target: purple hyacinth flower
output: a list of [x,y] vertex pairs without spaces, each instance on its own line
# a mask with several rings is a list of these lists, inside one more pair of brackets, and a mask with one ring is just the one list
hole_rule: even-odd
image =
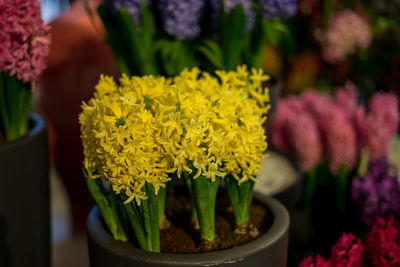
[[202,16],[202,12],[205,6],[205,0],[158,0],[158,10],[160,11],[161,17],[163,24],[164,30],[169,34],[173,36],[177,39],[192,39],[197,37],[200,33],[200,26],[199,24]]
[[368,225],[372,225],[378,217],[381,217],[389,215],[400,215],[400,190],[396,168],[385,160],[380,160],[369,164],[368,168],[368,172],[364,178],[357,178],[353,180],[352,187],[352,199],[360,211],[363,222]]
[[142,3],[146,3],[148,4],[152,3],[148,0],[103,0],[103,4],[108,7],[113,8],[111,9],[115,12],[119,11],[121,7],[124,7],[127,11],[132,17],[136,25],[139,27],[141,26],[140,16],[141,12],[141,7]]
[[261,7],[263,11],[263,15],[264,19],[270,19],[276,17],[280,17],[287,18],[293,16],[297,11],[297,1],[295,0],[258,0]]
[[[239,5],[241,4],[243,8],[243,10],[246,16],[246,25],[245,30],[247,31],[251,30],[254,24],[256,16],[254,11],[252,8],[252,0],[224,0],[224,9],[226,14],[228,14]],[[214,21],[215,25],[217,23],[221,6],[221,0],[209,0],[211,9],[213,13],[212,17]]]

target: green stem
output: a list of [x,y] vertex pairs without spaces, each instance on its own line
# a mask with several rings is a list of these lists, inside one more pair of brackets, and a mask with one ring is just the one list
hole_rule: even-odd
[[[140,206],[138,206],[136,202],[132,201],[132,202],[126,204],[122,204],[125,211],[130,224],[134,232],[136,238],[140,247],[145,250],[149,250],[144,224],[142,212]],[[121,199],[122,203],[125,200]]]
[[159,217],[158,219],[159,213],[159,204],[158,197],[155,193],[154,187],[146,182],[145,188],[147,199],[142,201],[142,205],[141,205],[144,217],[144,221],[149,248],[149,251],[156,252],[160,252],[160,247],[159,224]]
[[312,208],[312,203],[314,198],[317,182],[317,173],[316,168],[314,168],[304,173],[304,179],[303,183],[304,187],[304,201],[305,201],[304,205],[306,212],[311,212]]
[[6,73],[2,72],[0,80],[0,110],[2,122],[2,130],[3,128],[6,139],[10,141],[15,140],[27,134],[28,130],[31,95],[31,83],[23,83],[22,81],[18,80],[16,76],[10,76]]
[[[141,201],[140,206],[135,200],[123,205],[127,215],[129,221],[132,227],[140,247],[145,250],[153,252],[160,252],[159,220],[159,196],[155,194],[155,191],[152,185],[146,183],[142,190],[146,193],[147,199]],[[121,202],[125,200],[121,198]]]
[[187,172],[185,172],[183,173],[185,181],[185,182],[187,186],[189,193],[190,208],[191,218],[192,222],[198,222],[198,218],[197,211],[194,199],[194,195],[192,187],[192,180]]
[[10,128],[9,110],[7,109],[6,94],[7,87],[6,84],[6,74],[2,72],[0,72],[0,114],[1,122],[0,120],[1,125],[0,129],[2,129],[5,137],[9,136],[8,135],[8,132]]
[[245,40],[243,52],[244,60],[246,64],[247,64],[249,68],[260,68],[262,61],[263,50],[266,42],[266,34],[264,28],[264,21],[261,14],[258,14],[254,26],[250,33]]
[[237,226],[239,226],[248,221],[249,217],[249,212],[253,194],[254,188],[254,181],[248,180],[239,184],[237,180],[233,177],[231,175],[227,175],[225,178],[226,189],[231,202]]
[[216,177],[214,181],[205,177],[201,175],[195,179],[191,176],[189,177],[190,181],[191,189],[189,189],[190,198],[192,198],[197,211],[198,221],[199,219],[200,232],[201,238],[205,240],[210,242],[214,240],[215,236],[215,206],[217,194],[220,178]]
[[246,17],[242,5],[238,5],[228,14],[225,13],[224,4],[222,0],[221,2],[220,21],[219,25],[220,29],[220,46],[223,54],[224,66],[226,70],[231,70],[235,69],[239,61],[242,54],[246,21]]
[[84,167],[83,172],[90,192],[95,202],[98,207],[103,218],[111,233],[116,240],[127,241],[128,239],[123,227],[121,224],[120,216],[119,218],[117,212],[113,206],[110,199],[100,179],[93,179],[93,173],[90,167],[87,171]]
[[31,108],[31,99],[32,95],[31,90],[31,85],[30,83],[28,84],[24,84],[21,86],[21,90],[19,92],[19,104],[18,109],[17,122],[18,136],[21,137],[27,134],[28,130],[29,122],[29,112]]
[[168,184],[164,187],[160,187],[160,188],[158,192],[158,210],[159,224],[162,224],[166,219],[165,210],[166,204],[166,200],[168,188]]
[[6,93],[8,104],[10,123],[10,134],[8,137],[9,140],[13,140],[18,138],[17,127],[16,128],[17,120],[17,111],[19,103],[17,98],[15,95],[19,93],[17,92],[21,90],[19,84],[14,81],[14,78],[6,74],[6,84],[5,89],[6,87]]
[[120,74],[124,73],[129,76],[133,74],[129,72],[133,69],[129,67],[127,63],[128,59],[126,59],[126,54],[125,49],[126,45],[123,39],[119,41],[118,30],[118,26],[115,20],[115,18],[111,13],[109,9],[102,5],[100,5],[98,9],[98,13],[106,29],[107,33],[107,40],[114,54],[116,61]]
[[348,172],[347,168],[343,165],[339,168],[339,171],[336,177],[336,182],[337,198],[339,211],[344,214],[345,209],[346,199],[348,184]]
[[329,169],[328,162],[325,160],[323,160],[317,167],[318,181],[318,185],[322,186],[323,187],[327,187],[331,184],[330,183],[332,177]]

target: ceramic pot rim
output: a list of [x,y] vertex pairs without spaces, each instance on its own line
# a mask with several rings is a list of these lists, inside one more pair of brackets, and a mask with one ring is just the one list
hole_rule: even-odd
[[39,114],[31,112],[29,115],[29,122],[32,123],[32,127],[29,131],[27,135],[20,138],[14,141],[8,142],[5,143],[0,145],[0,151],[11,149],[15,147],[24,145],[25,143],[30,142],[33,140],[31,139],[37,138],[42,135],[40,133],[44,132],[46,129],[44,120]]
[[106,250],[110,251],[118,256],[129,260],[133,260],[156,264],[161,263],[165,264],[168,263],[178,266],[196,263],[199,266],[211,266],[223,263],[231,263],[238,262],[251,255],[256,254],[267,249],[277,243],[280,239],[284,238],[288,230],[290,221],[288,213],[285,207],[275,199],[254,192],[254,198],[269,208],[274,217],[272,225],[268,231],[257,239],[239,247],[213,252],[190,254],[181,254],[159,253],[150,252],[139,249],[119,241],[114,240],[112,236],[104,229],[102,221],[99,216],[99,212],[97,207],[93,208],[88,216],[87,229],[89,237],[99,246]]

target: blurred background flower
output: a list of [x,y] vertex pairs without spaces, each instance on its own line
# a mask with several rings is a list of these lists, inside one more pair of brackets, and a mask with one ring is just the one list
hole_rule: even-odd
[[271,142],[276,149],[291,155],[298,159],[301,167],[303,171],[308,171],[317,165],[322,160],[322,149],[320,137],[316,123],[313,117],[307,111],[302,100],[296,96],[279,101],[273,117],[270,122],[271,132]]
[[215,25],[217,22],[219,17],[220,9],[223,2],[224,8],[224,10],[226,14],[230,14],[237,6],[241,5],[246,16],[246,31],[248,31],[253,27],[255,20],[256,15],[253,9],[252,8],[252,0],[209,0],[210,2],[211,7],[212,11],[212,17],[214,21]]
[[293,56],[286,70],[287,75],[286,80],[286,93],[295,94],[301,92],[307,88],[313,87],[315,85],[319,69],[320,69],[320,60],[317,54],[310,51],[305,53]]
[[352,185],[352,198],[358,209],[363,222],[368,225],[372,225],[377,218],[389,215],[400,215],[400,187],[398,179],[398,172],[395,166],[384,159],[369,163],[368,171],[365,177],[359,177],[353,180]]
[[399,221],[393,217],[386,218],[378,218],[368,235],[367,239],[366,248],[366,258],[369,263],[373,266],[398,266],[400,263],[400,246],[398,237],[399,233]]
[[127,12],[131,15],[136,25],[140,27],[141,23],[140,17],[141,11],[141,7],[143,3],[149,4],[152,0],[103,0],[104,5],[105,5],[111,8],[114,12],[118,12],[121,8],[125,8]]
[[263,15],[264,19],[270,19],[276,17],[280,17],[287,18],[292,16],[296,13],[298,8],[296,0],[258,0],[260,4],[263,11]]
[[368,23],[357,13],[351,10],[343,10],[333,15],[333,16],[329,22],[327,29],[323,36],[321,41],[324,59],[328,62],[334,64],[345,60],[346,56],[354,54],[358,48],[367,48],[371,42],[371,36]]
[[376,220],[372,228],[369,233],[364,247],[362,240],[351,233],[343,233],[331,250],[330,258],[326,259],[318,255],[315,258],[309,257],[304,258],[298,266],[301,267],[331,267],[335,266],[352,267],[371,266],[375,267],[382,266],[398,266],[400,262],[400,245],[398,240],[399,226],[399,221],[392,216],[387,218],[380,218]]
[[40,5],[38,1],[14,0],[16,1],[4,1],[0,2],[0,72],[9,72],[10,76],[16,75],[18,79],[23,81],[24,83],[36,80],[45,67],[45,62],[44,57],[48,54],[49,50],[50,38],[48,34],[50,27],[45,25],[41,18]]
[[179,40],[184,39],[192,39],[196,37],[200,34],[201,29],[199,24],[202,16],[202,12],[205,7],[205,1],[195,0],[182,1],[180,0],[157,0],[157,6],[161,17],[163,22],[163,26],[165,31]]
[[320,126],[323,143],[325,144],[326,154],[329,167],[332,174],[337,174],[341,166],[345,166],[350,169],[354,167],[357,159],[357,150],[356,135],[354,129],[351,124],[347,119],[342,109],[335,105],[331,105],[324,113],[319,116],[318,123]]
[[362,145],[366,147],[372,159],[379,159],[385,157],[388,151],[388,146],[390,141],[396,133],[398,128],[399,120],[398,98],[394,94],[388,93],[379,93],[374,95],[369,102],[368,111],[363,108],[358,108],[356,116],[356,124],[360,132],[360,138]]
[[357,266],[362,267],[362,261],[363,257],[364,247],[360,239],[350,233],[343,233],[337,242],[332,248],[329,260],[332,266]]

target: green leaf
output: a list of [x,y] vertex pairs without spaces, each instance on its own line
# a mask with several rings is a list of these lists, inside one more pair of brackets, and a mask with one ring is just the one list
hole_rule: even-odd
[[159,56],[161,64],[163,70],[167,76],[174,76],[178,74],[185,68],[189,68],[199,65],[194,55],[195,53],[193,45],[189,41],[181,40],[174,40],[160,39],[155,45],[157,53]]
[[280,27],[277,27],[278,24],[274,21],[276,20],[268,20],[264,22],[264,30],[268,41],[272,43],[273,45],[277,46],[279,43],[281,36],[281,32],[279,28]]
[[231,70],[235,69],[239,61],[242,54],[245,30],[246,21],[246,17],[242,5],[238,5],[232,10],[230,14],[225,14],[223,5],[221,9],[220,24],[220,45],[223,56],[224,62],[224,66],[226,70]]
[[95,202],[99,209],[101,214],[109,229],[113,236],[116,240],[127,241],[127,237],[120,223],[119,219],[116,215],[116,210],[113,209],[107,193],[102,184],[101,179],[93,179],[93,174],[91,170],[87,170],[83,167],[83,173],[88,186],[89,191],[95,201]]
[[283,46],[285,51],[285,55],[287,59],[288,58],[292,56],[295,53],[296,49],[296,41],[293,36],[291,32],[290,31],[288,32],[283,32],[282,41]]
[[[133,200],[132,202],[125,204],[122,204],[123,209],[124,209],[129,222],[134,232],[136,239],[137,240],[140,247],[145,250],[149,250],[148,241],[146,237],[146,235],[142,212],[141,213],[141,209]],[[124,199],[120,197],[120,201],[123,203]]]
[[120,73],[125,73],[130,76],[131,75],[131,71],[126,61],[127,54],[126,56],[125,46],[123,40],[120,40],[119,35],[119,28],[116,21],[115,17],[110,13],[109,9],[101,5],[98,8],[98,13],[106,29],[107,33],[106,39],[112,50],[116,60],[118,68]]
[[216,69],[224,69],[223,56],[223,54],[220,48],[217,44],[217,43],[209,39],[204,39],[201,44],[196,47],[198,52],[204,56],[214,67]]
[[156,252],[160,252],[160,247],[159,224],[159,204],[158,197],[155,193],[154,187],[150,184],[146,183],[145,188],[147,199],[142,201],[141,207],[143,212],[144,223],[145,223],[146,234],[149,246],[149,251]]
[[191,176],[187,176],[187,179],[190,179],[190,183],[186,183],[192,187],[189,189],[190,197],[193,198],[193,202],[195,205],[198,216],[200,231],[201,238],[210,242],[214,241],[215,235],[215,206],[217,194],[220,178],[216,177],[215,182],[201,175],[195,179]]
[[7,107],[6,94],[7,87],[6,86],[6,80],[4,79],[7,79],[6,75],[4,72],[0,72],[0,111],[1,119],[0,121],[1,125],[0,130],[1,128],[4,132],[4,136],[7,136],[7,132],[9,131],[10,125],[9,111]]
[[254,188],[254,181],[250,180],[244,182],[239,185],[238,181],[233,177],[231,175],[227,175],[224,180],[226,185],[226,189],[232,206],[235,218],[236,225],[239,226],[248,221],[249,217],[249,212],[253,194]]
[[150,8],[143,2],[141,13],[141,28],[138,27],[130,14],[129,14],[123,6],[116,14],[111,13],[111,11],[102,5],[98,8],[98,12],[104,24],[107,31],[107,40],[113,50],[118,66],[121,73],[126,73],[130,75],[158,74],[156,63],[154,60],[154,32]]
[[158,193],[157,197],[158,199],[158,208],[159,224],[160,224],[165,220],[166,220],[165,210],[166,206],[166,200],[168,188],[170,184],[169,182],[168,182],[165,187],[160,187]]
[[243,54],[245,63],[251,68],[252,67],[258,68],[261,66],[263,49],[264,49],[266,38],[266,34],[264,28],[264,24],[261,14],[256,19],[254,26],[250,33],[247,37],[245,42]]
[[317,172],[317,167],[316,167],[304,173],[303,184],[303,185],[304,207],[307,213],[312,211],[312,206],[316,189],[317,187],[317,177],[318,179]]
[[132,70],[137,68],[141,71],[137,74],[141,75],[145,74],[144,71],[144,64],[146,60],[147,55],[147,49],[140,34],[136,25],[130,14],[127,12],[125,8],[121,8],[117,15],[120,29],[119,39],[124,41],[125,45],[126,60],[131,60],[129,65]]
[[148,49],[147,53],[148,55],[150,51],[154,44],[153,35],[154,37],[154,32],[152,18],[152,13],[148,5],[143,1],[142,3],[141,10],[141,21],[142,25],[141,33],[143,42],[143,46]]
[[337,201],[338,207],[340,212],[344,213],[346,202],[348,188],[349,182],[349,172],[348,168],[344,165],[343,165],[341,166],[340,166],[339,170],[335,178],[336,183]]

